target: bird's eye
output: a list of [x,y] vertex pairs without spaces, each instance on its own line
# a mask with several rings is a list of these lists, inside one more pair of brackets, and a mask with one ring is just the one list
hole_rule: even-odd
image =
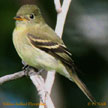
[[29,18],[30,16],[30,19],[34,19],[34,14],[30,14]]

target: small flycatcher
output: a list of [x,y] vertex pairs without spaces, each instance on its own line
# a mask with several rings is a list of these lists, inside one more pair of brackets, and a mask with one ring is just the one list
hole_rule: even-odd
[[51,28],[51,27],[48,26],[44,20],[44,19],[41,14],[40,9],[35,5],[23,5],[18,11],[16,15],[17,16],[13,18],[16,20],[16,26],[13,33],[13,42],[16,50],[21,59],[28,65],[33,67],[39,70],[41,69],[45,69],[46,71],[55,70],[62,75],[66,77],[70,80],[76,83],[77,85],[84,93],[89,99],[90,101],[94,102],[94,99],[90,93],[87,89],[87,88],[84,84],[78,77],[76,73],[76,70],[75,65],[72,59],[72,55],[71,54],[66,47],[63,42]]

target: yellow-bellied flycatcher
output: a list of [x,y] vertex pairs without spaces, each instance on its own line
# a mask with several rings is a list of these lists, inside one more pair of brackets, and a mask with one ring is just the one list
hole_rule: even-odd
[[57,70],[55,71],[66,77],[77,84],[77,85],[92,102],[94,102],[94,99],[90,93],[87,89],[83,82],[79,79],[76,73],[75,66],[71,56],[72,56],[71,54],[66,47],[63,42],[51,28],[47,25],[42,16],[39,8],[35,5],[24,5],[19,9],[15,18],[14,18],[16,21],[16,26],[13,33],[13,42],[18,54],[24,62],[28,65],[38,69],[44,69],[48,71],[53,70]]

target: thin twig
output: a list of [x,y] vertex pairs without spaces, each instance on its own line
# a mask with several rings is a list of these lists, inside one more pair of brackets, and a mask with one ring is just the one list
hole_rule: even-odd
[[62,8],[62,12],[58,13],[57,16],[57,21],[55,31],[59,37],[62,37],[64,26],[66,18],[70,4],[71,4],[71,0],[64,0],[63,3]]
[[51,91],[54,83],[56,71],[54,70],[50,71],[48,71],[47,76],[45,82],[45,86],[47,90],[48,93],[51,94]]
[[55,8],[58,14],[59,13],[63,10],[62,9],[61,5],[60,0],[54,0]]
[[2,76],[4,77],[0,77],[0,85],[8,81],[13,80],[20,78],[24,76],[24,71],[19,71],[21,72],[17,72],[13,74]]
[[55,108],[50,96],[46,89],[45,83],[44,82],[44,78],[43,80],[42,76],[36,74],[36,73],[32,68],[29,73],[30,78],[37,89],[38,93],[40,97],[40,103],[44,103],[46,105],[44,106],[45,105],[40,105],[39,108]]

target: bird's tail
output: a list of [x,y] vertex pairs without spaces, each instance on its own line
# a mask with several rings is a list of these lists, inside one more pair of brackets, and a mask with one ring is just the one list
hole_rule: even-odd
[[[70,73],[72,74],[71,75],[72,79],[76,84],[83,92],[88,98],[91,102],[96,102],[94,98],[89,91],[84,83],[80,80],[75,71]],[[72,68],[72,70],[73,70],[73,69]]]

